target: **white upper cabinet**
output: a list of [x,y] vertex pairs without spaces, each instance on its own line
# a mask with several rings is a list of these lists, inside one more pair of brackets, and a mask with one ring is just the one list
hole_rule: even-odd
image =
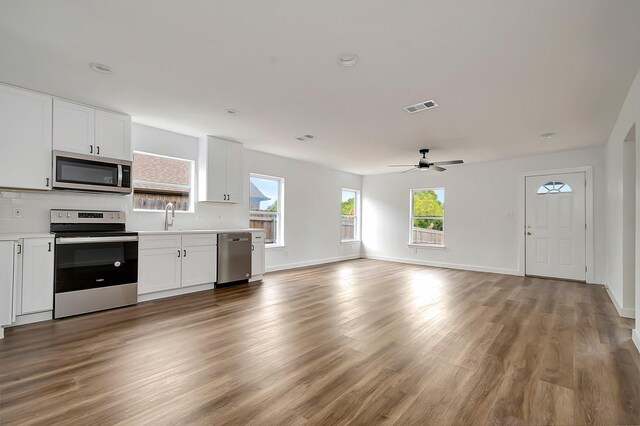
[[58,150],[86,154],[93,154],[95,146],[95,109],[93,108],[70,102],[54,99],[53,120],[53,149]]
[[96,155],[111,158],[129,160],[132,158],[130,138],[130,128],[131,120],[130,116],[101,110],[96,110],[95,117],[95,133]]
[[244,149],[241,143],[226,140],[208,136],[200,141],[199,168],[199,201],[211,201],[227,203],[240,203],[243,197],[244,183]]
[[37,93],[0,84],[0,187],[20,189],[50,190],[52,166],[51,160],[52,142],[52,97]]
[[226,161],[227,169],[227,201],[235,203],[241,203],[243,196],[243,190],[245,186],[243,176],[244,165],[243,160],[244,149],[242,144],[233,142],[229,142],[227,145]]
[[130,128],[131,118],[127,115],[97,109],[87,106],[56,99],[53,108],[53,146],[55,150],[119,159],[131,160]]

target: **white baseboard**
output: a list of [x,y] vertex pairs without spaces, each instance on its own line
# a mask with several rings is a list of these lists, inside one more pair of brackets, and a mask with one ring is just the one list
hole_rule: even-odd
[[318,265],[323,264],[337,262],[347,260],[352,260],[356,259],[361,258],[360,254],[354,254],[354,255],[335,257],[316,260],[304,262],[293,263],[287,264],[277,265],[266,268],[266,272],[273,272],[283,270],[299,268]]
[[37,313],[20,315],[16,316],[16,321],[9,326],[15,326],[29,324],[37,322],[45,321],[53,319],[53,311],[45,311],[43,312],[39,312]]
[[210,290],[214,288],[214,284],[212,283],[206,284],[193,286],[162,291],[157,292],[138,295],[138,303],[153,300],[165,298],[180,295],[186,294],[199,291]]
[[370,255],[364,254],[362,258],[395,262],[409,264],[428,266],[452,269],[473,271],[480,272],[484,272],[500,274],[521,276],[522,274],[517,270],[494,268],[471,265],[456,264],[441,262],[435,262],[416,259],[411,259],[391,257]]
[[633,309],[623,308],[616,297],[614,293],[610,290],[609,286],[605,285],[605,288],[616,310],[621,317],[635,319],[635,310]]
[[632,339],[635,345],[639,352],[640,352],[640,333],[638,330],[638,328],[637,328],[633,330],[632,331]]

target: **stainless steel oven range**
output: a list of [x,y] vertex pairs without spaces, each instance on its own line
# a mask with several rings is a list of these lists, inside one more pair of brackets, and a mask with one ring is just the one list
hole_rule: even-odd
[[55,279],[54,318],[58,318],[129,305],[137,304],[138,246],[138,237],[136,232],[125,232],[125,213],[116,211],[70,210],[51,210],[50,230],[55,234]]

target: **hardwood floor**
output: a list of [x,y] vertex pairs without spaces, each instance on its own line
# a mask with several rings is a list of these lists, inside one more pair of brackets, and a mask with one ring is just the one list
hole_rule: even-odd
[[362,259],[266,275],[263,284],[243,285],[145,303],[137,306],[9,329],[0,345],[0,423],[5,424],[169,424],[249,424],[272,425],[390,424],[443,425],[488,424],[640,424],[640,358],[629,337],[634,321],[618,317],[602,286],[433,268]]

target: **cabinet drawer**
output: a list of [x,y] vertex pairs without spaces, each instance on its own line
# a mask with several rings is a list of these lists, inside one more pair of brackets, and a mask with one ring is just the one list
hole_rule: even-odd
[[265,240],[265,233],[263,232],[252,232],[252,241],[253,243],[257,243],[264,242]]
[[165,235],[139,235],[139,249],[171,248],[173,247],[178,248],[181,246],[181,234],[169,234]]
[[186,247],[203,246],[213,246],[217,245],[217,234],[211,233],[213,234],[186,234],[182,236],[182,245]]

